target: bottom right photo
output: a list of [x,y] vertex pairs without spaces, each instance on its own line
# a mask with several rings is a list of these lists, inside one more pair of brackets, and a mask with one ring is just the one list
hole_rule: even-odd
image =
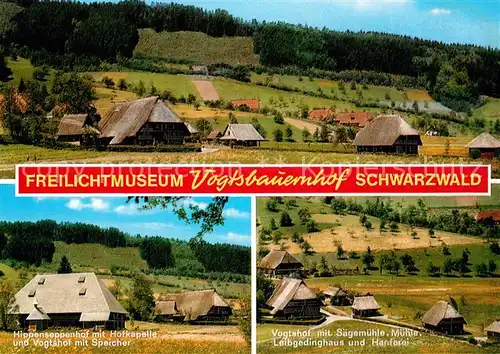
[[491,197],[283,197],[257,198],[257,353],[323,353],[333,351],[350,353],[498,353],[500,338],[500,185],[493,185]]

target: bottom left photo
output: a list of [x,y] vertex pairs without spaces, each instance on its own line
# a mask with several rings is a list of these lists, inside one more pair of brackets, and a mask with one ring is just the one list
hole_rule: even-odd
[[212,198],[182,197],[45,198],[15,197],[15,185],[1,184],[0,189],[0,353],[123,353],[250,353],[251,343],[251,198],[216,197]]

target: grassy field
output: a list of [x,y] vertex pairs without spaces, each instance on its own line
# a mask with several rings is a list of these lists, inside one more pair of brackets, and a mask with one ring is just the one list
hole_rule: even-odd
[[492,120],[495,120],[500,119],[500,99],[498,98],[494,98],[488,97],[486,103],[480,107],[473,110],[473,117],[477,117],[484,118]]
[[96,108],[99,113],[103,115],[117,102],[132,100],[137,98],[136,94],[132,92],[128,91],[123,91],[115,89],[110,89],[102,87],[96,87],[96,98],[97,98],[94,102]]
[[[249,348],[236,326],[191,326],[179,324],[164,324],[140,322],[127,322],[126,329],[133,331],[143,331],[150,330],[156,333],[156,338],[138,339],[130,339],[130,344],[125,346],[105,347],[92,346],[91,338],[87,347],[78,347],[74,345],[46,348],[35,345],[33,340],[28,347],[14,347],[13,342],[13,334],[8,332],[0,332],[0,353],[26,353],[33,354],[44,353],[65,354],[69,353],[84,354],[97,354],[101,353],[120,354],[134,353],[154,354],[163,353],[167,347],[169,353],[214,353],[218,354],[233,353],[249,353]],[[115,340],[110,335],[110,331],[105,331],[104,337],[97,340]]]
[[[7,84],[16,87],[19,85],[21,78],[25,80],[33,80],[33,74],[36,68],[31,64],[29,60],[19,57],[15,62],[10,58],[7,62],[7,66],[12,70],[13,74],[13,80],[7,82]],[[46,79],[46,84],[49,90],[50,90],[52,83],[54,72],[52,69]]]
[[136,47],[134,53],[157,58],[183,60],[191,62],[195,64],[208,64],[225,63],[233,65],[241,64],[246,65],[259,65],[258,57],[253,52],[253,42],[251,37],[222,37],[220,38],[212,37],[200,32],[162,32],[158,33],[151,29],[142,29],[139,33],[140,35],[139,42]]
[[[318,331],[313,331],[311,337],[317,340],[325,339],[332,341],[338,341],[335,346],[328,347],[306,346],[296,348],[275,346],[273,340],[272,330],[276,328],[283,330],[306,330],[308,327],[292,326],[278,326],[271,324],[257,325],[258,352],[268,354],[283,353],[285,349],[287,353],[345,353],[349,354],[358,353],[389,354],[398,354],[403,353],[413,354],[446,353],[464,354],[487,353],[494,353],[495,349],[486,349],[470,345],[466,343],[430,335],[424,334],[422,336],[408,337],[393,337],[391,334],[391,328],[378,324],[367,323],[351,320],[346,321],[339,321],[322,328],[323,332],[329,330],[329,334],[324,334],[320,335]],[[378,330],[387,332],[385,339],[408,339],[407,345],[401,346],[374,346],[371,341],[372,337],[366,337],[355,331],[366,330]],[[335,334],[338,329],[345,331],[350,331],[353,335],[351,339],[344,337],[340,337]],[[362,338],[366,338],[366,345],[359,345]]]

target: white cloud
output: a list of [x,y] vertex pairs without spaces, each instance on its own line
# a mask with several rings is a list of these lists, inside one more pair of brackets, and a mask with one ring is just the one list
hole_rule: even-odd
[[453,12],[449,9],[441,8],[432,8],[434,9],[430,10],[430,14],[435,15],[433,16],[445,15],[449,15]]
[[241,211],[237,209],[233,208],[229,208],[223,211],[223,216],[230,218],[244,219],[248,219],[250,218],[250,214],[249,212]]
[[110,205],[109,203],[102,199],[98,198],[91,198],[90,202],[85,202],[85,200],[78,198],[71,198],[66,204],[67,207],[73,210],[77,210],[79,211],[85,209],[90,209],[94,211],[105,211],[109,209]]
[[128,204],[117,206],[114,210],[117,214],[126,215],[134,215],[139,213],[140,212],[139,207],[137,204],[132,203],[128,203]]
[[183,204],[185,207],[196,206],[201,209],[204,209],[208,207],[208,203],[200,202],[196,202],[195,200],[191,199],[185,199],[183,202]]
[[228,232],[224,237],[225,240],[229,241],[242,243],[243,242],[250,242],[250,237],[249,235],[245,235],[232,232]]

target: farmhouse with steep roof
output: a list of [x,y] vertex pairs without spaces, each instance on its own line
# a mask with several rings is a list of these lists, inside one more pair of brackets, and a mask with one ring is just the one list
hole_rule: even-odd
[[89,328],[97,325],[103,326],[107,329],[124,329],[127,312],[123,307],[109,291],[102,281],[98,279],[94,273],[72,273],[70,274],[59,274],[37,275],[20,290],[15,296],[15,302],[9,313],[17,315],[23,329],[33,328],[39,330],[51,327],[78,327]]
[[208,290],[204,290],[180,293],[171,295],[162,300],[156,302],[155,317],[157,321],[169,321],[173,320],[189,322],[217,321],[224,322],[232,315],[232,310],[228,303],[213,289]]
[[292,255],[286,251],[282,250],[272,250],[262,259],[258,266],[259,269],[266,274],[275,277],[286,277],[293,276],[297,277],[303,269],[303,264]]
[[469,154],[474,150],[479,150],[482,158],[488,158],[492,159],[493,158],[500,157],[500,140],[496,139],[495,137],[488,133],[484,132],[478,136],[465,146],[469,149]]
[[369,294],[359,296],[355,296],[352,306],[351,306],[353,317],[367,317],[380,316],[379,312],[380,308],[373,295]]
[[487,327],[485,329],[488,339],[492,340],[493,341],[500,341],[500,320],[496,320]]
[[177,145],[183,144],[185,137],[190,135],[189,127],[175,114],[165,102],[155,96],[126,102],[118,103],[113,106],[99,122],[100,138],[106,143],[112,145],[154,145],[158,144]]
[[459,314],[457,310],[449,303],[445,301],[440,301],[433,306],[430,310],[426,312],[422,318],[422,322],[425,328],[449,334],[459,334],[464,333],[464,325],[467,324],[463,316]]
[[321,310],[322,303],[314,291],[309,288],[302,279],[284,278],[280,282],[276,287],[272,295],[266,303],[267,306],[271,309],[270,313],[273,317],[284,318],[317,318],[321,317],[320,308]]
[[224,131],[220,140],[228,142],[232,146],[259,146],[261,141],[266,141],[266,139],[262,137],[252,124],[228,124]]
[[57,140],[67,142],[82,142],[84,135],[94,132],[99,137],[100,132],[92,126],[91,120],[87,114],[65,114],[61,119],[59,123],[57,132],[56,134]]
[[379,115],[357,134],[353,143],[357,148],[357,152],[379,152],[405,154],[418,154],[418,146],[423,145],[418,131],[413,128],[399,115]]

